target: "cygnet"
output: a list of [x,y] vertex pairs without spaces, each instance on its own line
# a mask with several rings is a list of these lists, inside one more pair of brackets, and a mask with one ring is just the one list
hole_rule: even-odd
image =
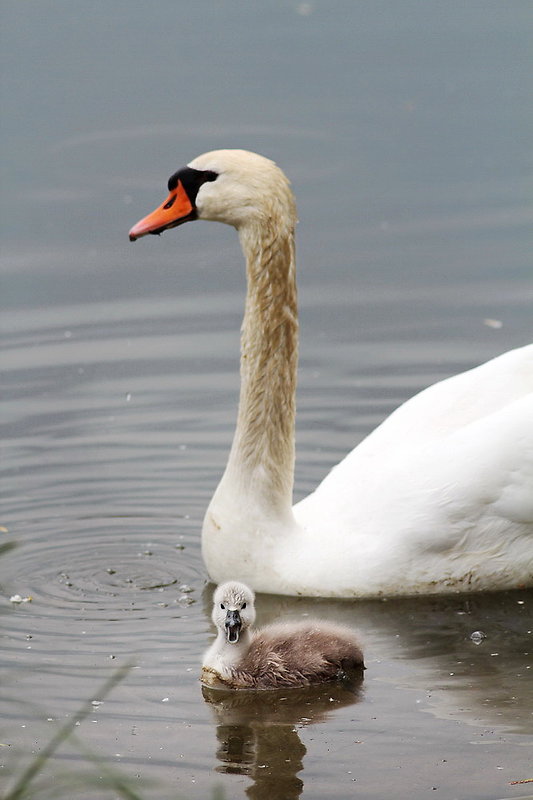
[[350,677],[361,677],[365,668],[361,646],[354,632],[349,628],[324,621],[286,622],[276,623],[256,630],[252,628],[256,616],[254,592],[241,582],[231,581],[220,585],[214,592],[212,619],[218,630],[217,638],[204,655],[201,679],[206,686],[237,689],[270,689],[309,686]]

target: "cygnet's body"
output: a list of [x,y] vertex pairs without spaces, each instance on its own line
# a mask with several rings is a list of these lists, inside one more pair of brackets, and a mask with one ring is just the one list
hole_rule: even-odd
[[204,655],[201,679],[205,685],[237,689],[270,689],[309,686],[340,679],[348,675],[361,674],[364,668],[363,654],[356,636],[350,628],[319,621],[276,623],[257,630],[251,628],[255,620],[254,593],[242,583],[232,581],[220,585],[214,593],[212,619],[218,630],[217,638]]

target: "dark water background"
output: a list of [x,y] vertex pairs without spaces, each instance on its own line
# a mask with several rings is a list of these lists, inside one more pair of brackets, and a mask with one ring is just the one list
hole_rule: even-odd
[[[298,405],[296,499],[313,488],[325,472],[401,402],[429,383],[532,340],[532,244],[530,214],[532,4],[525,2],[438,2],[431,0],[228,2],[5,0],[1,5],[3,29],[2,334],[3,526],[0,541],[17,547],[0,558],[1,669],[0,780],[7,787],[85,700],[95,700],[93,711],[41,771],[36,797],[115,798],[104,770],[117,769],[147,798],[207,798],[218,787],[224,798],[285,798],[312,798],[507,798],[528,796],[528,784],[510,785],[510,781],[531,778],[533,592],[381,602],[341,602],[261,596],[259,621],[310,614],[354,624],[365,638],[368,670],[362,690],[257,702],[204,700],[197,678],[201,654],[211,640],[210,591],[198,549],[201,518],[224,465],[231,439],[238,388],[238,334],[244,293],[242,261],[234,231],[219,225],[195,224],[131,246],[128,228],[164,198],[166,178],[196,155],[213,147],[245,147],[275,158],[291,177],[299,205],[298,255],[302,337]],[[103,681],[130,658],[135,666],[102,703],[96,693]],[[478,646],[469,637],[478,629],[487,635]],[[13,605],[15,593],[33,601]]]

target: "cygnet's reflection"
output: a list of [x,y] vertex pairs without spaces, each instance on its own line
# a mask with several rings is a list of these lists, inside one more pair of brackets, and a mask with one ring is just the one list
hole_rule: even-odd
[[214,593],[211,619],[218,632],[216,639],[204,654],[202,671],[203,695],[213,711],[217,726],[219,772],[246,774],[254,781],[247,791],[249,797],[263,800],[299,798],[304,784],[298,776],[306,751],[298,732],[298,727],[323,721],[334,709],[354,703],[359,698],[364,668],[362,651],[354,629],[333,624],[328,620],[316,619],[296,622],[283,619],[274,626],[254,628],[256,616],[254,593],[244,584],[232,580],[219,586]]
[[362,678],[357,681],[341,682],[299,689],[251,691],[202,688],[203,697],[211,707],[216,724],[218,772],[246,774],[253,781],[246,794],[253,800],[292,800],[301,796],[303,782],[297,775],[302,769],[306,749],[300,738],[298,729],[309,724],[322,722],[337,709],[358,702],[362,693]]

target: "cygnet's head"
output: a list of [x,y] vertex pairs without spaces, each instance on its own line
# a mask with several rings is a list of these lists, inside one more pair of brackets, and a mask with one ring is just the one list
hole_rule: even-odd
[[255,597],[253,591],[243,584],[235,581],[231,581],[220,585],[214,592],[213,603],[212,619],[217,628],[225,634],[227,642],[233,644],[238,642],[241,633],[254,623],[256,615],[254,604]]
[[274,162],[258,154],[242,150],[217,150],[199,156],[171,176],[168,182],[169,195],[161,206],[134,225],[129,234],[132,241],[148,234],[158,234],[191,220],[202,219],[223,222],[239,229],[249,224],[266,223],[275,216],[278,229],[285,227],[287,232],[293,229],[296,221],[295,203],[287,178]]

